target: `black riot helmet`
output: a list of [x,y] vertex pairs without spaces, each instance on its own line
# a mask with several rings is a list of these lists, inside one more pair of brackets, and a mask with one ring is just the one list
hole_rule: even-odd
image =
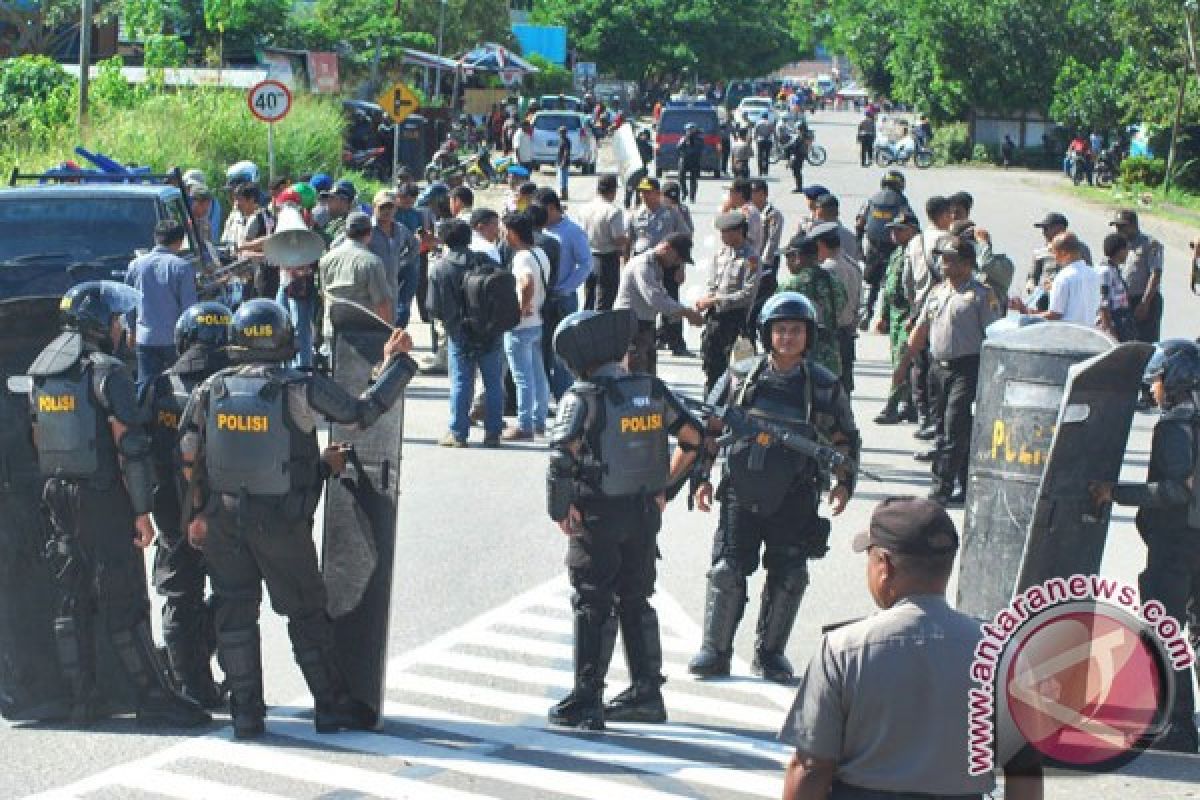
[[1143,382],[1149,384],[1161,377],[1166,391],[1170,394],[1200,389],[1200,350],[1195,343],[1186,339],[1176,338],[1160,342],[1156,345],[1155,352],[1147,364],[1143,377]]
[[782,320],[801,320],[806,322],[807,332],[806,351],[811,350],[816,340],[818,323],[816,310],[808,298],[799,292],[785,291],[776,294],[766,301],[761,310],[757,321],[761,340],[765,349],[770,350],[771,344],[771,326],[774,322]]
[[273,301],[263,298],[257,298],[244,303],[233,316],[231,327],[232,348],[231,355],[235,360],[246,362],[277,362],[289,360],[295,353],[294,330],[290,317],[280,305]]
[[177,353],[181,355],[195,344],[201,344],[213,350],[224,347],[229,343],[230,335],[229,331],[232,320],[232,313],[224,304],[209,301],[197,303],[185,310],[176,323],[174,337]]
[[107,280],[81,282],[68,290],[60,302],[60,317],[64,330],[78,332],[88,342],[108,353],[112,352],[111,328],[113,319],[135,311],[141,299],[141,292],[125,284]]
[[882,189],[892,189],[898,192],[904,192],[906,185],[906,179],[901,171],[894,169],[890,169],[883,176],[880,184]]
[[575,312],[567,316],[560,322],[554,334],[553,343],[554,350],[576,376],[607,363],[620,361],[626,354],[637,328],[637,319],[629,308],[609,311],[598,311],[588,310]]

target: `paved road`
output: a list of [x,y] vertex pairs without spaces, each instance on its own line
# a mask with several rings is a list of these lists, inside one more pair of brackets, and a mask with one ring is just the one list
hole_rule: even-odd
[[[434,445],[446,428],[446,379],[419,378],[408,393],[401,545],[396,574],[387,729],[383,733],[316,737],[304,715],[309,702],[279,619],[264,610],[270,736],[258,745],[235,745],[221,722],[200,736],[144,735],[128,721],[113,721],[87,734],[42,727],[0,727],[0,745],[7,766],[0,776],[0,796],[244,798],[293,797],[554,798],[778,797],[785,750],[773,742],[791,693],[748,678],[756,607],[752,603],[736,643],[743,660],[731,681],[704,684],[687,678],[685,664],[697,645],[714,519],[676,504],[665,514],[657,603],[663,624],[670,726],[614,726],[608,735],[568,735],[543,727],[544,711],[570,684],[569,592],[562,575],[563,539],[544,517],[542,445],[520,445],[498,450],[443,450]],[[860,340],[859,384],[854,406],[865,440],[864,462],[887,480],[863,483],[846,513],[835,522],[831,553],[812,567],[812,581],[788,654],[799,664],[813,651],[823,624],[868,613],[873,608],[863,585],[863,561],[849,550],[848,537],[865,526],[873,503],[889,494],[926,492],[928,471],[911,460],[911,428],[878,428],[871,423],[885,396],[887,373],[885,340],[872,334]],[[1106,213],[1056,194],[1055,177],[959,169],[908,171],[911,201],[919,208],[929,195],[966,189],[976,195],[976,218],[1022,269],[1039,236],[1031,224],[1049,210],[1063,210],[1095,250],[1106,230]],[[1200,758],[1146,756],[1117,776],[1054,779],[1047,797],[1199,797]],[[877,183],[881,171],[857,166],[851,115],[824,114],[816,119],[816,135],[831,150],[829,163],[807,177],[835,189],[849,217]],[[1166,333],[1193,336],[1199,304],[1186,288],[1187,230],[1149,223],[1168,245]],[[1103,571],[1133,582],[1145,556],[1129,513],[1117,514]],[[696,206],[700,264],[713,250],[712,218],[724,183],[706,180]],[[702,381],[698,359],[666,359],[662,373],[680,391],[696,393]],[[1140,416],[1126,462],[1130,478],[1144,473],[1152,417]],[[771,187],[792,228],[802,205],[779,166]],[[591,197],[593,181],[581,179],[571,189],[576,203]],[[609,686],[620,689],[626,676],[618,654]],[[693,350],[698,350],[697,330],[687,332]],[[695,269],[688,287],[701,281]]]

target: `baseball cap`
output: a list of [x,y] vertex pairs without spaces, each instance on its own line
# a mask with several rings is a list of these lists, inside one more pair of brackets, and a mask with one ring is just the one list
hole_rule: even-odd
[[680,257],[684,263],[693,263],[691,253],[693,243],[691,236],[685,233],[674,233],[664,240]]
[[320,194],[325,195],[338,195],[352,201],[357,197],[357,191],[352,182],[344,179],[336,182],[330,191],[321,191]]
[[816,184],[805,187],[803,190],[803,194],[810,200],[815,200],[822,196],[830,194],[829,190],[825,187]]
[[886,227],[890,228],[905,227],[919,228],[919,221],[915,214],[908,210],[899,213]]
[[509,167],[508,172],[509,175],[518,177],[527,178],[530,174],[528,169],[520,165],[517,165]]
[[1040,222],[1034,223],[1034,227],[1040,228],[1044,228],[1052,226],[1057,226],[1068,227],[1068,220],[1063,214],[1056,212],[1048,212]]
[[381,189],[375,193],[372,204],[375,208],[376,207],[386,204],[394,204],[396,200],[396,192],[386,189]]
[[333,180],[331,176],[325,173],[318,173],[313,175],[309,182],[311,186],[319,192],[328,192],[333,186]]
[[839,201],[836,196],[827,193],[827,194],[822,195],[816,199],[816,207],[819,209],[835,210],[839,209],[840,205]]
[[717,215],[715,222],[716,228],[721,231],[733,230],[747,224],[747,217],[740,211],[732,211]]
[[637,186],[637,191],[661,191],[661,184],[659,180],[653,177],[644,177]]
[[946,234],[938,238],[932,251],[934,255],[953,255],[959,258],[974,261],[976,257],[976,251],[973,243],[953,234]]
[[371,230],[372,226],[371,218],[366,214],[360,211],[354,211],[347,215],[345,228],[348,235],[354,235],[361,234]]
[[597,184],[598,191],[602,193],[612,191],[616,189],[618,185],[618,180],[616,175],[606,174],[599,177]]
[[193,199],[211,199],[213,195],[210,189],[202,183],[193,183],[189,185],[188,195]]
[[1123,209],[1116,212],[1109,224],[1113,226],[1124,225],[1138,225],[1138,216],[1136,211],[1129,209]]
[[931,500],[909,496],[887,497],[873,510],[868,529],[855,535],[852,542],[853,551],[862,553],[872,546],[878,546],[892,553],[919,556],[933,556],[951,554],[959,548],[959,538],[953,522],[943,507]]

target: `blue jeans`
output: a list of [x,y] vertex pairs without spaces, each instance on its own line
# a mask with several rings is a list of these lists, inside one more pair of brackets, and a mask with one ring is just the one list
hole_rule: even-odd
[[153,346],[140,344],[135,347],[137,367],[137,374],[136,389],[139,402],[143,400],[148,387],[177,360],[178,356],[175,346]]
[[407,329],[411,315],[411,308],[417,292],[419,279],[420,265],[419,258],[410,263],[402,266],[399,274],[396,315],[396,326]]
[[567,192],[569,183],[569,176],[570,168],[560,166],[556,168],[557,177],[557,181],[559,189],[559,194],[561,195]]
[[[550,377],[550,388],[556,399],[560,399],[565,392],[574,383],[575,378],[563,361],[555,355],[553,359],[553,364]],[[579,309],[578,298],[576,291],[562,293],[556,292],[560,303],[563,316],[573,313]]]
[[488,435],[499,435],[503,427],[503,406],[504,402],[502,368],[502,352],[499,340],[487,352],[479,352],[475,346],[468,345],[461,337],[450,337],[448,343],[448,363],[450,382],[450,416],[449,429],[458,440],[465,441],[468,437],[470,426],[469,412],[474,396],[474,383],[476,367],[480,371],[484,385],[485,399],[485,430]]
[[309,368],[313,366],[314,353],[313,346],[313,327],[314,307],[313,298],[297,299],[287,296],[285,288],[281,286],[277,293],[275,300],[288,312],[296,332],[296,345],[297,351],[291,366]]
[[505,334],[504,346],[516,391],[518,428],[526,432],[545,429],[549,402],[549,386],[542,357],[541,342],[543,331],[540,325],[511,331]]

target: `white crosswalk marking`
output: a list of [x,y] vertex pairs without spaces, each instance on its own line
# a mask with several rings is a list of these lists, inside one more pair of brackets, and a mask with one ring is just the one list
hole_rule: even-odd
[[[663,692],[671,721],[665,725],[610,724],[606,734],[588,734],[549,727],[544,723],[546,709],[572,686],[570,588],[558,578],[390,662],[385,731],[318,736],[304,713],[308,697],[291,709],[274,709],[265,739],[254,743],[234,743],[228,729],[190,740],[43,795],[37,799],[116,796],[132,791],[167,797],[266,800],[281,797],[318,797],[332,789],[340,795],[433,800],[479,800],[483,798],[620,798],[624,800],[667,800],[671,798],[773,798],[782,794],[782,770],[791,750],[773,740],[792,698],[792,691],[747,677],[711,682],[694,681],[686,674],[686,662],[699,640],[699,629],[670,597],[660,594],[653,599],[661,620],[667,682]],[[628,679],[619,648],[609,676],[610,694],[620,690]],[[745,676],[746,665],[738,662],[734,670]]]

